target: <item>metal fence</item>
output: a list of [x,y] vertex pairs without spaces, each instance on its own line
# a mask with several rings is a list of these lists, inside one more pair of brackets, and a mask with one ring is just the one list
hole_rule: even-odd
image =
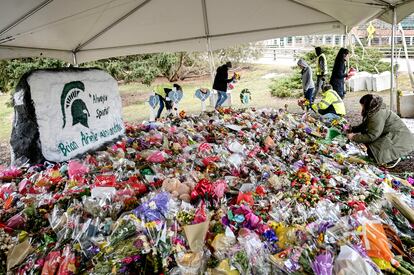
[[[262,58],[277,60],[277,59],[282,58],[290,57],[290,58],[294,57],[295,59],[302,54],[314,50],[309,44],[306,48],[302,46],[294,48],[290,46],[284,47],[273,45],[265,45],[260,47],[263,54]],[[384,47],[373,46],[369,47],[365,46],[363,47],[377,49],[383,53],[385,58],[391,57],[391,47],[388,46]],[[397,57],[405,57],[402,45],[397,45],[395,50]],[[414,58],[414,46],[408,46],[407,51],[409,58]]]

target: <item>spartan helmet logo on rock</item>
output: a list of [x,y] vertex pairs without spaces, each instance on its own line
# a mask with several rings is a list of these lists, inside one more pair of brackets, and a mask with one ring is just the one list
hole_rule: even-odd
[[82,99],[78,98],[79,94],[85,90],[84,84],[80,81],[75,81],[68,83],[64,86],[61,97],[61,105],[63,120],[63,124],[62,128],[66,127],[66,110],[70,107],[72,118],[72,125],[75,125],[79,123],[84,126],[89,128],[88,123],[88,117],[90,116],[89,112],[85,103]]

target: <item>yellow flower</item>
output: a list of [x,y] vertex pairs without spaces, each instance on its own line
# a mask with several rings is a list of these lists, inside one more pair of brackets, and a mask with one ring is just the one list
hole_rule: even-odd
[[149,228],[147,229],[152,229],[156,228],[156,224],[157,225],[154,221],[150,222],[149,222],[145,224],[145,227]]
[[50,177],[53,178],[57,178],[61,176],[61,174],[59,170],[52,170],[50,173]]

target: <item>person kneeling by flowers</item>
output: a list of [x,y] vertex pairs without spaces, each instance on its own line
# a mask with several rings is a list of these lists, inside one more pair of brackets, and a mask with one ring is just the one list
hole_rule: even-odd
[[372,158],[379,164],[384,164],[388,168],[394,168],[400,162],[402,158],[414,151],[414,136],[397,114],[387,109],[383,99],[377,95],[367,94],[360,99],[362,110],[361,114],[363,118],[363,122],[359,126],[352,127],[351,131],[348,135],[349,139],[355,142],[366,144],[368,156]]
[[311,105],[312,110],[321,115],[325,119],[330,121],[334,119],[338,119],[346,114],[345,106],[342,100],[335,90],[333,90],[331,85],[327,84],[323,87],[322,100],[319,102]]

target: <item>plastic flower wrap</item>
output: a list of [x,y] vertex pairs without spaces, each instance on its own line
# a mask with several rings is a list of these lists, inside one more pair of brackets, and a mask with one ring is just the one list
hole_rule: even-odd
[[95,186],[100,187],[115,187],[116,185],[116,176],[114,175],[99,175],[95,177]]
[[72,251],[70,246],[66,246],[63,250],[62,255],[62,260],[60,264],[59,269],[57,274],[60,275],[71,275],[76,274],[77,268],[76,269],[77,262],[76,257],[74,252]]
[[254,214],[250,208],[244,205],[239,206],[231,206],[227,213],[227,215],[222,218],[222,223],[227,226],[229,226],[237,230],[241,228],[245,228],[253,230],[258,229],[260,224],[262,223],[261,219],[256,215]]
[[361,238],[367,251],[367,255],[371,257],[382,269],[388,269],[391,267],[390,264],[393,257],[391,250],[390,251],[388,240],[381,223],[372,221],[370,221],[363,224],[362,229],[362,234]]
[[144,220],[148,221],[165,220],[167,215],[170,197],[167,192],[163,192],[158,194],[153,198],[141,204],[141,205],[132,211],[138,217]]
[[136,234],[140,228],[139,223],[139,221],[134,215],[130,214],[121,218],[117,222],[115,226],[115,228],[109,239],[112,246],[123,240],[124,240]]
[[313,261],[311,267],[312,265],[312,270],[318,275],[330,275],[332,274],[333,266],[333,258],[331,253],[327,251],[327,252],[317,255]]
[[235,253],[232,258],[232,263],[239,271],[242,275],[246,275],[249,274],[251,266],[250,268],[250,266],[248,256],[245,251],[239,251]]
[[[268,256],[269,251],[265,249],[264,243],[262,242],[257,234],[251,231],[244,229],[242,233],[239,234],[238,240],[241,247],[247,258],[249,268],[246,271],[244,263],[242,270],[238,270],[243,274],[249,274],[249,270],[250,271],[255,274],[269,274],[269,265],[266,260]],[[236,254],[232,257],[237,259]],[[246,260],[242,260],[243,263]]]
[[167,160],[167,156],[164,152],[160,151],[156,151],[149,155],[147,159],[149,162],[156,163],[161,163]]
[[194,213],[193,219],[185,222],[189,223],[183,226],[184,232],[190,248],[194,252],[198,252],[202,250],[204,243],[205,237],[209,228],[209,218],[205,208],[205,204],[203,202]]
[[340,247],[340,252],[335,260],[334,267],[334,274],[342,275],[353,274],[377,274],[373,267],[366,262],[358,253],[349,246],[344,245]]
[[70,178],[80,176],[82,176],[89,172],[89,168],[80,162],[75,160],[72,160],[68,162],[68,174]]
[[47,256],[44,263],[42,271],[42,275],[53,275],[58,271],[61,259],[61,255],[60,251],[51,251]]
[[209,204],[209,206],[214,206],[214,202],[216,202],[222,198],[223,198],[225,190],[226,190],[227,186],[226,182],[222,180],[219,180],[215,182],[212,182],[206,179],[201,179],[196,185],[192,191],[191,194],[191,199],[192,201],[196,201],[200,200],[200,199]]
[[204,253],[202,250],[201,252],[197,252],[179,253],[175,256],[175,259],[180,270],[180,274],[185,275],[197,275],[201,273],[202,273],[204,261],[203,256],[204,258]]
[[216,234],[211,244],[214,250],[214,255],[217,259],[222,260],[230,256],[230,252],[232,247],[235,245],[236,241],[236,237],[229,227],[226,227],[225,232],[223,233]]

